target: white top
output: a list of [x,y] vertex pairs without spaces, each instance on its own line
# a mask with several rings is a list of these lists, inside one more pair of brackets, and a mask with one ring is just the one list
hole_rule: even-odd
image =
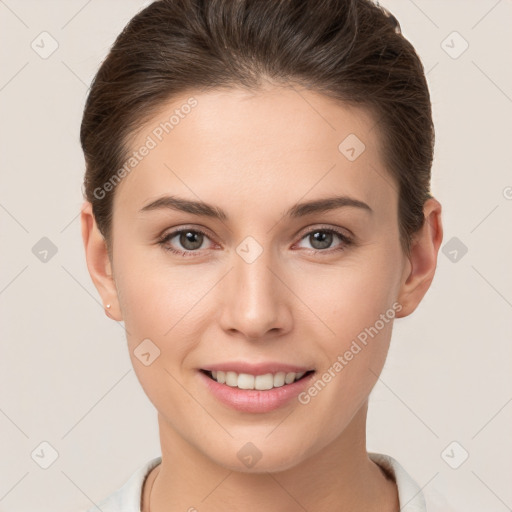
[[[123,486],[94,506],[87,510],[87,512],[97,512],[98,508],[103,512],[141,512],[141,498],[144,481],[151,470],[161,462],[161,456],[152,459],[134,472]],[[369,458],[375,462],[394,478],[398,489],[400,512],[427,512],[425,498],[419,486],[397,461],[389,455],[368,452]],[[428,512],[438,512],[437,507],[433,508],[429,505]]]

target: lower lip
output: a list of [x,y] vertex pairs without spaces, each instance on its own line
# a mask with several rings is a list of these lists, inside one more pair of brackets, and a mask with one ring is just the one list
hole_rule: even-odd
[[268,390],[244,390],[219,383],[208,376],[204,372],[199,371],[200,377],[214,396],[224,404],[240,411],[252,413],[263,413],[275,410],[285,405],[295,398],[308,386],[311,379],[315,374],[314,372],[295,382],[290,384]]

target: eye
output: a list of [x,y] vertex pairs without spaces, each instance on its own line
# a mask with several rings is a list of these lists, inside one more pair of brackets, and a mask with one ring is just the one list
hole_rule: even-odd
[[[185,229],[176,230],[163,236],[158,242],[164,249],[176,254],[183,256],[194,256],[193,252],[198,252],[202,247],[204,240],[208,237],[206,233],[198,229],[189,229],[185,228]],[[175,249],[171,243],[171,241],[176,238],[174,245],[179,244],[185,250]]]
[[[200,249],[206,249],[202,246],[206,239],[209,239],[208,235],[200,229],[184,228],[165,234],[157,243],[165,250],[184,257],[191,257],[196,256]],[[311,249],[315,254],[320,252],[329,253],[345,249],[353,243],[352,239],[337,229],[331,228],[317,228],[308,232],[302,236],[301,240],[309,240],[311,245]],[[332,244],[336,236],[341,242],[335,249],[328,250]],[[175,248],[178,244],[183,250]]]
[[[311,248],[315,253],[320,252],[325,252],[330,253],[336,251],[343,250],[353,243],[352,239],[337,229],[331,228],[317,228],[306,233],[300,240],[308,240],[312,247]],[[328,251],[328,250],[332,244],[335,237],[336,237],[343,242],[333,249]]]

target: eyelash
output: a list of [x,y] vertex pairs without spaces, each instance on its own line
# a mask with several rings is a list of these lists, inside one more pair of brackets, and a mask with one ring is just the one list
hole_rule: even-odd
[[[337,229],[331,228],[316,228],[304,234],[300,239],[300,241],[316,232],[323,232],[338,235],[342,242],[338,248],[321,250],[309,249],[309,251],[316,255],[318,253],[324,253],[331,254],[338,251],[343,251],[349,246],[353,244],[353,240]],[[195,257],[195,253],[199,252],[198,250],[192,251],[184,251],[178,250],[166,245],[169,240],[182,233],[187,232],[199,233],[209,238],[208,234],[200,229],[194,228],[195,229],[183,228],[164,235],[161,239],[158,240],[158,244],[165,250],[184,257]]]

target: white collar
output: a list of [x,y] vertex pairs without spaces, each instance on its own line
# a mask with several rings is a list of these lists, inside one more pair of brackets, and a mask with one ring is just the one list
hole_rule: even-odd
[[368,452],[368,457],[376,463],[392,476],[396,483],[398,489],[400,512],[426,512],[426,505],[424,496],[419,486],[405,470],[397,460],[388,455],[372,452]]

